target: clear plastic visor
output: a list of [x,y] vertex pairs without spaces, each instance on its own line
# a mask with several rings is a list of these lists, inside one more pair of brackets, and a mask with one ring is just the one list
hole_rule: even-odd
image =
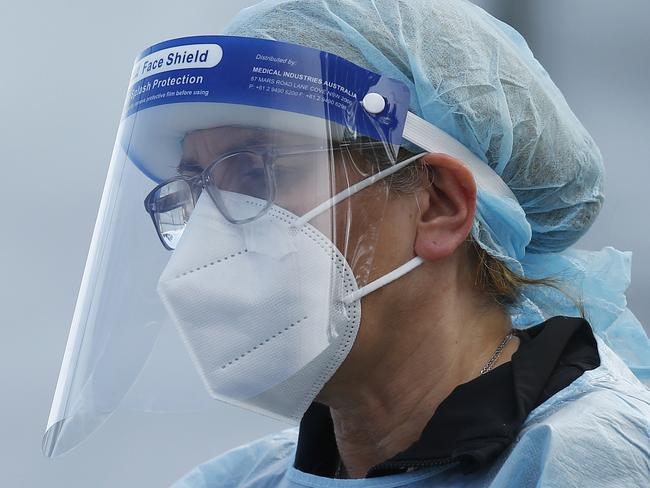
[[[258,109],[264,126],[233,124],[187,130],[178,138],[173,155],[159,150],[169,142],[153,136],[147,128],[131,120],[121,126],[110,167],[43,444],[45,455],[54,456],[71,449],[98,427],[118,406],[155,411],[187,411],[209,408],[219,413],[218,399],[267,414],[262,399],[252,408],[246,398],[264,395],[257,384],[246,384],[247,371],[239,372],[245,383],[223,393],[210,388],[211,373],[227,360],[205,352],[192,333],[180,329],[160,298],[159,279],[169,269],[170,258],[182,250],[184,266],[197,269],[242,246],[265,258],[263,267],[249,273],[257,279],[243,278],[236,267],[224,269],[218,279],[227,280],[237,296],[227,303],[253,304],[261,293],[278,300],[278,310],[294,306],[296,318],[306,309],[320,311],[314,341],[294,338],[296,346],[305,349],[295,363],[274,367],[283,361],[270,359],[266,381],[282,391],[282,384],[318,360],[321,353],[342,335],[328,324],[333,294],[342,294],[339,255],[343,257],[354,275],[354,287],[360,287],[372,280],[375,248],[382,231],[382,220],[389,193],[384,182],[374,183],[348,197],[346,190],[393,165],[398,158],[389,143],[358,136],[324,120],[317,122],[321,130],[295,131],[292,115]],[[322,241],[327,264],[316,271],[306,265],[294,245],[272,245],[286,229],[281,218],[289,218],[291,225],[313,229]],[[224,337],[236,337],[236,349],[253,350],[260,334],[254,314],[242,305],[240,312],[214,319]],[[162,159],[134,157],[136,146],[140,155],[150,150]],[[317,274],[322,293],[308,294]],[[284,294],[273,297],[280,284],[285,287]],[[202,217],[195,216],[195,209],[203,206]],[[294,127],[291,131],[268,127]]]

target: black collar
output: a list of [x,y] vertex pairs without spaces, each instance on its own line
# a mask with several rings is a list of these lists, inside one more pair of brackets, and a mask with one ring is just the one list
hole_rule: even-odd
[[[474,471],[490,463],[511,444],[529,413],[551,396],[566,387],[585,371],[599,367],[600,361],[595,340],[588,323],[583,318],[555,317],[537,326],[519,331],[520,345],[512,360],[469,382],[458,386],[438,407],[423,431],[419,440],[392,458],[370,468],[366,477],[382,476],[421,467],[458,462],[465,472]],[[339,456],[329,407],[313,402],[301,421],[294,467],[301,471],[325,477],[334,477],[339,461]]]

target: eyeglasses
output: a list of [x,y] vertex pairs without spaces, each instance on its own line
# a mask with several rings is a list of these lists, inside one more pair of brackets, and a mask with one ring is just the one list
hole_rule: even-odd
[[[275,201],[276,191],[276,161],[286,157],[337,151],[381,150],[386,158],[386,146],[379,142],[359,142],[357,143],[343,143],[332,147],[297,146],[280,150],[273,148],[253,148],[225,153],[198,174],[192,176],[178,175],[163,182],[154,188],[144,200],[145,209],[150,214],[160,241],[167,250],[174,250],[183,232],[200,194],[205,189],[217,208],[228,221],[235,224],[244,224],[257,219],[263,215]],[[231,192],[255,197],[265,202],[262,207],[246,206],[248,207],[234,206],[228,198],[223,198],[223,192]]]

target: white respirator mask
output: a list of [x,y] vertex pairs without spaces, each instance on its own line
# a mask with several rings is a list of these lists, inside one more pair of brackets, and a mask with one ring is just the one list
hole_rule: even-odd
[[[214,397],[281,419],[299,420],[321,389],[343,362],[353,345],[361,319],[361,297],[405,274],[423,262],[418,256],[388,274],[360,288],[346,259],[328,237],[307,222],[351,195],[419,158],[421,154],[392,166],[348,188],[301,217],[275,205],[254,221],[243,224],[230,223],[219,211],[205,191],[201,194],[178,244],[159,280],[158,292],[187,346],[210,394]],[[240,194],[230,193],[222,195],[232,206],[264,208],[266,201]]]

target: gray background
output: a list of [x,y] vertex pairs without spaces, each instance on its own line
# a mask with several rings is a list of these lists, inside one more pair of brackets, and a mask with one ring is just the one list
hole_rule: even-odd
[[[80,448],[52,461],[41,457],[40,445],[63,352],[133,59],[140,49],[163,39],[185,35],[216,33],[240,8],[256,2],[178,1],[44,2],[12,2],[0,0],[0,164],[4,175],[0,201],[5,214],[0,246],[0,331],[0,486],[122,487],[139,486],[165,486],[202,460],[281,427],[279,423],[226,406],[219,406],[216,414],[146,414],[119,412]],[[520,30],[601,147],[608,169],[606,206],[590,233],[579,244],[592,250],[607,245],[634,252],[633,283],[628,294],[631,308],[644,324],[650,324],[650,254],[647,209],[649,165],[650,59],[650,4],[645,0],[612,1],[598,0],[547,0],[543,1],[497,0],[477,2]]]

